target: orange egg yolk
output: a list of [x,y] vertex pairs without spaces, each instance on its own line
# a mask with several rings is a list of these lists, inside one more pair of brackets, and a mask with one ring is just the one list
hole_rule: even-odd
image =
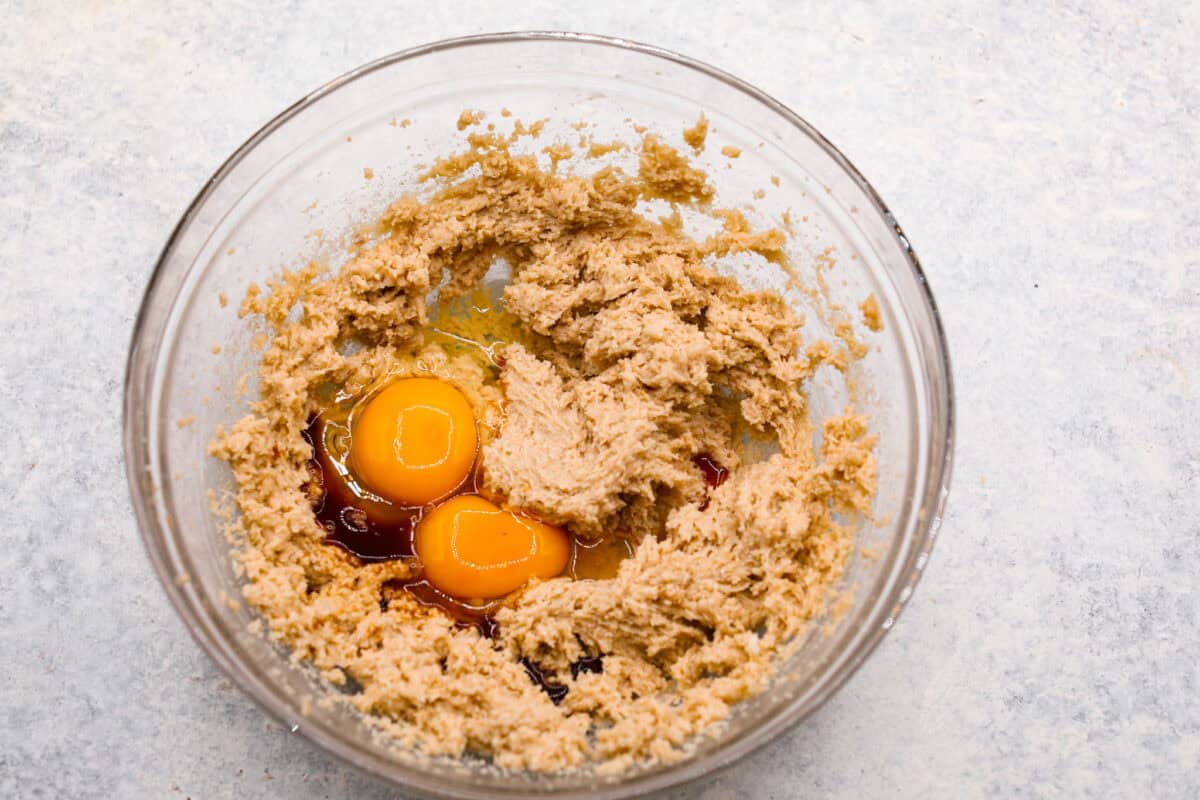
[[548,578],[560,574],[566,567],[570,549],[568,537],[561,529],[500,508],[480,496],[462,495],[450,499],[433,510],[416,526],[415,549],[423,564],[425,577],[433,586],[451,596],[467,599],[489,599],[503,596],[523,586],[533,577]]
[[432,378],[408,378],[395,381],[371,397],[353,419],[349,459],[352,471],[368,489],[386,499],[403,505],[425,505],[446,496],[461,484],[472,468],[478,445],[474,414],[469,403],[460,391],[448,383]]

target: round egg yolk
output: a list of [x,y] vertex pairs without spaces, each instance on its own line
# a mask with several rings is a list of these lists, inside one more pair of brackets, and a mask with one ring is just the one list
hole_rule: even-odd
[[478,496],[460,495],[445,502],[426,515],[415,529],[415,549],[423,564],[425,577],[433,586],[449,595],[464,599],[489,599],[503,596],[523,586],[533,577],[548,578],[560,574],[566,567],[570,549],[567,535],[559,528],[507,511]]
[[349,455],[351,470],[368,489],[390,501],[407,505],[425,505],[446,496],[461,484],[472,468],[477,451],[477,433],[472,408],[461,392],[446,382],[431,378],[407,378],[393,382],[370,398],[354,418]]

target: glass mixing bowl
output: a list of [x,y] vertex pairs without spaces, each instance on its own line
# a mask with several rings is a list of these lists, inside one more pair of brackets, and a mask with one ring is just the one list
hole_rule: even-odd
[[[447,40],[384,58],[347,73],[291,106],[249,139],[219,168],[182,217],[162,253],[143,300],[129,354],[124,403],[124,449],[132,499],[146,547],[172,603],[202,647],[239,686],[277,718],[331,753],[416,793],[469,798],[546,794],[568,797],[624,797],[694,780],[747,754],[812,712],[849,678],[893,624],[924,568],[940,522],[950,474],[953,431],[952,379],[941,323],[918,261],[895,220],[867,181],[821,134],[775,100],[722,71],[666,51],[616,39],[561,33],[516,33]],[[792,255],[803,274],[824,251],[837,260],[826,275],[831,300],[851,310],[873,291],[886,325],[855,372],[858,404],[879,434],[878,523],[863,525],[844,583],[849,606],[817,624],[765,693],[739,705],[727,725],[697,740],[693,754],[679,763],[643,767],[618,776],[502,774],[468,760],[430,760],[399,750],[343,704],[313,703],[328,687],[251,626],[256,615],[242,603],[227,541],[210,509],[209,492],[231,489],[228,467],[204,452],[216,426],[239,419],[256,388],[238,381],[256,370],[255,321],[237,318],[236,304],[251,281],[262,283],[283,265],[344,258],[340,239],[404,191],[417,191],[419,165],[460,146],[453,124],[465,108],[485,110],[498,123],[502,107],[525,121],[550,118],[542,143],[563,135],[579,137],[568,125],[584,120],[597,141],[630,137],[630,120],[675,139],[703,111],[712,124],[709,146],[699,161],[711,173],[722,206],[754,206],[750,219],[766,225],[788,210],[797,228]],[[830,332],[810,299],[773,268],[736,260],[720,265],[749,286],[775,288],[806,315],[805,333],[812,338]],[[840,412],[849,394],[837,373],[820,375],[810,390],[816,416]],[[725,144],[742,150],[735,162],[719,154]]]

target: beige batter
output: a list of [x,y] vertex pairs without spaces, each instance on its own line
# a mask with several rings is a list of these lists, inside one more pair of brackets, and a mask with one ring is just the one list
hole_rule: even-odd
[[[748,292],[704,264],[705,257],[750,251],[782,263],[784,236],[778,231],[753,232],[740,213],[708,210],[723,221],[723,232],[701,242],[684,235],[677,216],[651,221],[634,209],[649,197],[706,209],[713,187],[685,156],[650,134],[642,140],[636,176],[608,167],[587,178],[541,169],[534,157],[511,154],[512,137],[475,133],[468,150],[438,163],[428,177],[441,187],[427,201],[404,196],[386,211],[379,240],[324,280],[315,267],[286,275],[263,293],[252,287],[242,312],[263,315],[275,334],[260,367],[261,396],[250,415],[216,437],[211,453],[229,462],[236,476],[246,597],[299,659],[313,662],[332,683],[362,686],[346,700],[383,721],[398,739],[436,755],[485,754],[500,767],[552,771],[591,765],[611,771],[645,760],[678,758],[688,739],[727,716],[733,704],[762,690],[773,669],[773,655],[823,608],[853,545],[853,520],[869,512],[876,484],[873,435],[853,412],[826,421],[817,452],[803,386],[822,362],[843,367],[853,356],[840,341],[803,345],[796,316],[775,294]],[[437,374],[462,388],[480,416],[485,489],[582,537],[623,537],[635,547],[613,579],[537,581],[507,600],[493,641],[383,585],[414,572],[406,561],[364,564],[323,540],[305,494],[310,448],[300,434],[309,415],[324,406],[331,385],[352,394],[388,375]],[[525,326],[524,343],[505,347],[498,382],[478,360],[442,350],[427,329],[426,295],[444,279],[443,298],[470,292],[500,256],[513,266],[504,306]],[[707,489],[692,458],[703,451],[730,467],[730,476],[701,509]],[[527,658],[570,690],[559,706],[533,684],[518,658]],[[746,429],[777,442],[778,454],[751,464],[738,445]],[[570,673],[573,660],[603,655],[603,672]],[[698,151],[706,132],[698,126],[687,137]],[[304,307],[299,321],[287,321],[297,301]]]

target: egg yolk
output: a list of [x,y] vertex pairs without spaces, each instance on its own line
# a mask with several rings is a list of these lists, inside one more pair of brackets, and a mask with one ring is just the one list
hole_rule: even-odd
[[423,564],[425,577],[434,587],[454,597],[469,599],[489,599],[503,596],[523,586],[533,577],[548,578],[560,574],[566,566],[570,549],[567,535],[559,528],[504,510],[479,496],[463,495],[450,499],[433,510],[416,526],[415,549]]
[[371,491],[393,502],[408,505],[424,505],[446,496],[461,484],[473,467],[478,443],[474,416],[471,406],[462,393],[448,383],[432,378],[409,378],[395,381],[370,398],[353,420],[349,463],[357,478]]

